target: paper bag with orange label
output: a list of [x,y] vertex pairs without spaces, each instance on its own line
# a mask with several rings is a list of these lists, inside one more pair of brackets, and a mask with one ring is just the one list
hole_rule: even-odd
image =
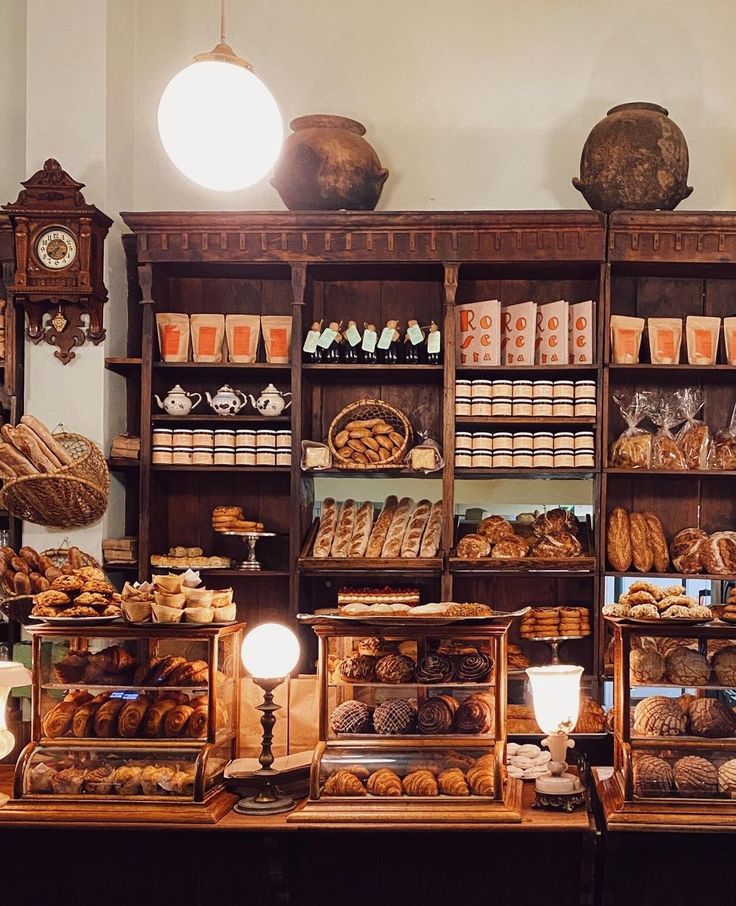
[[573,364],[593,364],[595,357],[595,338],[594,303],[591,299],[576,303],[571,303],[568,310],[569,332],[569,362]]
[[536,351],[536,364],[568,365],[568,346],[569,342],[568,321],[568,302],[561,300],[537,306]]
[[502,364],[511,365],[533,365],[535,357],[535,344],[537,313],[537,305],[533,300],[508,306],[501,306],[501,322],[502,326],[501,341],[501,356]]
[[456,310],[456,365],[461,366],[497,366],[501,364],[501,304],[499,300],[488,300],[457,305]]

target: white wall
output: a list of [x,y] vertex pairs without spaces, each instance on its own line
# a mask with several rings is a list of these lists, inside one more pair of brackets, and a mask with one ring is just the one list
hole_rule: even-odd
[[26,102],[25,66],[26,40],[26,0],[0,0],[0,204],[17,198],[17,183],[24,171],[25,159]]

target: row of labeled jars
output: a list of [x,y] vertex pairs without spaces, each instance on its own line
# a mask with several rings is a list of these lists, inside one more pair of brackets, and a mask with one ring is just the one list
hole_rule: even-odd
[[247,429],[242,430],[226,429],[180,429],[154,428],[152,436],[152,461],[154,465],[196,465],[291,466],[291,430]]
[[570,432],[457,432],[455,436],[455,467],[460,468],[593,468],[595,464],[594,432],[590,431]]
[[455,412],[457,416],[518,416],[541,417],[595,417],[597,413],[596,406],[596,386],[593,380],[510,380],[506,379],[492,380],[460,380],[456,381]]

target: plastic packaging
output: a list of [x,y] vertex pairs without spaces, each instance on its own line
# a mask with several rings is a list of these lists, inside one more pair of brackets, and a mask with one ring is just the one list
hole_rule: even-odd
[[647,414],[647,397],[639,391],[621,391],[613,394],[613,398],[627,424],[627,428],[612,445],[610,452],[610,467],[627,469],[647,469],[651,467],[652,451],[652,433],[638,426]]
[[686,470],[704,470],[708,468],[708,455],[710,443],[710,435],[708,426],[694,417],[702,409],[704,402],[701,388],[686,388],[676,392],[681,415],[686,419],[685,423],[680,429],[675,439],[684,459]]
[[728,427],[718,432],[713,436],[708,453],[707,467],[712,470],[725,471],[736,471],[736,406],[734,406]]
[[676,393],[653,392],[644,394],[647,401],[647,413],[650,419],[658,428],[652,443],[652,455],[651,468],[659,470],[681,471],[686,469],[685,459],[673,436],[672,429],[684,419],[680,410],[681,402]]

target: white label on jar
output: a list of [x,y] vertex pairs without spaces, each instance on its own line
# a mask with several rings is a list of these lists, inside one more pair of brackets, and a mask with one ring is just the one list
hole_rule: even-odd
[[347,329],[344,334],[345,338],[352,347],[357,346],[361,341],[361,336],[359,331],[355,325],[350,325]]
[[364,331],[361,349],[366,352],[371,353],[375,351],[377,342],[377,333],[373,330],[367,329]]
[[410,341],[413,345],[417,345],[423,342],[424,335],[419,325],[414,324],[407,328],[407,335]]
[[318,341],[318,345],[322,348],[326,349],[330,346],[337,336],[337,332],[333,329],[326,327],[321,334]]

